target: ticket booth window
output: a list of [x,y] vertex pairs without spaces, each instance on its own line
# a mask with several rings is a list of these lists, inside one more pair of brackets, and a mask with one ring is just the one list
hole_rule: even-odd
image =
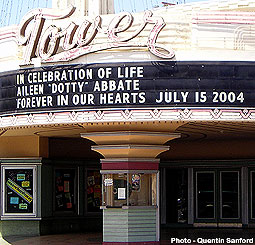
[[37,166],[2,166],[2,185],[3,189],[2,202],[2,216],[6,217],[11,216],[20,216],[36,217],[36,190],[37,186],[36,185],[37,181],[36,170]]
[[75,169],[55,169],[55,211],[75,211],[75,191],[74,193],[75,187]]
[[103,174],[103,197],[102,206],[112,207],[133,206],[148,206],[157,205],[157,174],[155,173],[130,172],[127,173],[122,172],[118,173],[107,173]]

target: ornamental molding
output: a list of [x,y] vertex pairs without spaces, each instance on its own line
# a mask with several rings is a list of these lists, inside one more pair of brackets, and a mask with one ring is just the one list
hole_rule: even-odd
[[48,112],[32,113],[26,114],[6,115],[0,116],[0,128],[32,126],[41,126],[57,124],[91,123],[121,122],[156,121],[236,121],[234,122],[243,121],[255,121],[255,109],[203,109],[189,109],[185,108],[180,109],[166,108],[154,108],[152,109],[127,109],[105,110],[86,110],[70,111]]

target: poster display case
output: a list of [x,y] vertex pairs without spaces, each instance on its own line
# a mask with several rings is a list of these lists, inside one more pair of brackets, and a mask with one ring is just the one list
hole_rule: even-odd
[[102,201],[101,182],[101,175],[99,170],[92,170],[88,169],[86,173],[86,191],[87,199],[86,197],[87,205],[87,212],[100,212],[100,206]]
[[54,196],[55,202],[55,211],[70,211],[75,212],[76,208],[75,191],[75,169],[71,168],[66,169],[58,168],[60,169],[55,169],[55,192]]
[[37,191],[37,166],[1,166],[2,188],[2,217],[16,217],[14,216],[36,217],[37,213],[36,206],[37,199],[36,195]]

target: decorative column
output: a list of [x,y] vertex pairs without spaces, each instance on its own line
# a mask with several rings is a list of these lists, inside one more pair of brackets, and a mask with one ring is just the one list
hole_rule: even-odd
[[168,141],[174,139],[179,138],[181,134],[158,132],[130,131],[118,131],[116,132],[98,132],[81,134],[81,137],[94,141],[97,145],[92,147],[92,150],[96,151],[103,155],[106,159],[101,159],[101,173],[103,176],[103,182],[102,186],[103,200],[102,206],[103,212],[103,244],[119,243],[124,244],[158,244],[160,239],[159,204],[159,176],[158,172],[159,166],[159,160],[155,157],[162,152],[169,150],[169,146],[163,145]]

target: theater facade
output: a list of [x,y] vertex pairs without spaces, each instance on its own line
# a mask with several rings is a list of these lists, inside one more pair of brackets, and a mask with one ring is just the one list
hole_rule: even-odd
[[82,16],[76,14],[77,9],[73,6],[63,9],[34,9],[26,14],[18,26],[0,28],[0,149],[1,179],[1,235],[37,235],[57,233],[103,230],[103,243],[159,242],[161,226],[198,229],[202,227],[254,229],[255,219],[255,17],[253,1],[231,1],[213,1],[164,7],[141,13],[128,13]]

